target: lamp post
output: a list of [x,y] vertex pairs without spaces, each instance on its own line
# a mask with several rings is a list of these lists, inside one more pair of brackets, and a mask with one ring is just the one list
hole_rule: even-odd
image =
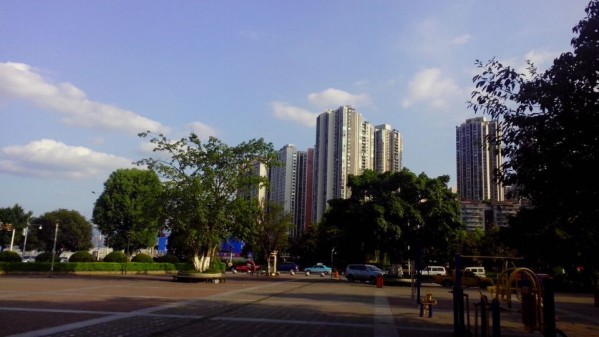
[[[28,221],[24,230],[25,232],[24,239],[23,248],[21,256],[23,257],[26,251],[27,237],[28,239],[29,226],[31,225]],[[37,228],[42,229],[42,225],[41,225]]]
[[56,250],[57,234],[59,224],[57,220],[55,227],[54,241],[53,246],[51,262],[51,273],[53,272],[54,266],[55,254]]

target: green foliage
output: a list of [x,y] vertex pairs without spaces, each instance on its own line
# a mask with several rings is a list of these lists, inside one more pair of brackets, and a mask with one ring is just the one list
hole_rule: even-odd
[[78,251],[74,253],[69,257],[69,262],[94,262],[94,259],[92,255],[87,251]]
[[258,207],[256,216],[252,226],[248,226],[252,231],[245,242],[256,254],[261,251],[263,259],[267,260],[271,252],[276,251],[282,252],[289,246],[289,233],[293,228],[292,217],[290,213],[285,213],[281,205],[274,203],[263,201],[264,207]]
[[[51,262],[52,260],[52,253],[50,252],[42,252],[35,257],[35,261],[38,262]],[[60,261],[58,253],[56,256],[55,254],[54,260],[55,262]]]
[[149,170],[131,169],[120,169],[113,172],[104,184],[104,190],[95,203],[92,219],[106,238],[106,242],[115,250],[127,250],[128,255],[132,251],[153,247],[162,224],[162,201],[162,184],[155,172]]
[[[271,167],[277,162],[277,156],[272,145],[261,139],[242,143],[232,148],[212,136],[205,143],[194,133],[177,141],[171,141],[162,134],[141,133],[140,137],[153,137],[151,141],[155,147],[154,151],[170,157],[167,161],[164,156],[140,160],[137,164],[146,166],[159,174],[165,180],[163,206],[169,220],[168,225],[171,232],[169,244],[177,247],[170,251],[183,255],[208,257],[223,240],[233,236],[243,240],[249,236],[248,224],[254,223],[259,206],[250,196],[252,192],[269,183],[266,177],[254,174],[256,165],[261,164]],[[203,270],[205,266],[196,266],[196,270]]]
[[[0,222],[7,224],[11,224],[15,231],[15,243],[17,242],[22,243],[22,229],[26,227],[27,223],[31,216],[33,212],[25,212],[23,208],[20,205],[16,204],[12,207],[0,208]],[[0,246],[4,247],[8,247],[11,243],[12,237],[13,232],[6,230],[0,230]]]
[[[423,174],[417,176],[405,169],[400,172],[379,174],[368,170],[359,176],[349,176],[348,183],[353,195],[348,199],[329,200],[330,207],[319,227],[319,240],[329,253],[321,252],[321,256],[330,256],[332,248],[336,250],[339,264],[362,262],[370,262],[383,263],[388,255],[392,263],[399,262],[414,258],[416,244],[421,246],[423,261],[449,261],[453,253],[450,243],[463,228],[460,218],[460,209],[457,197],[447,186],[449,179],[446,175],[432,179]],[[414,247],[412,251],[407,250],[409,246]]]
[[215,258],[214,257],[211,261],[209,268],[204,272],[213,273],[219,272],[224,273],[226,270],[226,263],[223,262]]
[[3,250],[5,251],[0,252],[0,261],[3,262],[21,262],[21,258],[19,254],[13,251]]
[[133,262],[146,263],[152,263],[154,262],[153,258],[149,255],[144,253],[139,253],[133,257],[131,261]]
[[521,74],[515,69],[504,65],[494,59],[485,64],[479,61],[480,74],[473,78],[476,87],[468,106],[475,111],[490,115],[494,119],[501,121],[501,151],[507,159],[497,177],[507,185],[518,186],[517,194],[531,201],[531,207],[524,212],[520,212],[511,224],[515,246],[521,254],[541,263],[568,266],[570,274],[578,266],[585,266],[586,270],[599,270],[599,261],[596,247],[599,239],[596,222],[599,217],[599,208],[595,205],[599,191],[599,180],[589,178],[588,172],[599,168],[599,140],[596,135],[599,128],[599,32],[599,1],[593,0],[588,3],[585,16],[573,30],[576,35],[571,42],[574,51],[561,54],[546,71],[539,73],[533,64],[529,62],[528,74]]
[[53,250],[54,244],[56,247],[56,253],[58,256],[65,251],[72,251],[87,250],[92,248],[92,225],[78,212],[73,210],[59,209],[54,211],[45,213],[31,222],[37,227],[42,226],[42,229],[35,231],[35,235],[43,244],[44,250],[49,252]]
[[[122,274],[125,270],[125,263],[90,262],[75,262],[73,263],[54,263],[54,273],[73,273],[77,272],[84,273],[115,273]],[[149,272],[161,272],[186,271],[193,270],[193,266],[186,264],[158,263],[127,263],[127,273],[136,274],[145,274]],[[0,262],[0,271],[9,272],[50,272],[51,263],[47,262],[39,263],[12,263]]]
[[105,262],[117,262],[122,263],[127,262],[128,258],[126,254],[120,251],[112,251],[105,256],[103,260]]
[[170,254],[166,254],[153,259],[157,262],[164,263],[172,263],[174,264],[179,263],[179,259],[176,255]]

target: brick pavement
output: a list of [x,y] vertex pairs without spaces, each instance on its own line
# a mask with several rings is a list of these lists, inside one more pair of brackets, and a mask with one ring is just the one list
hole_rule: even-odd
[[[172,282],[170,276],[120,276],[116,277],[42,276],[0,276],[0,336],[261,336],[293,337],[298,336],[337,336],[444,337],[453,335],[453,316],[450,289],[435,286],[422,287],[422,294],[430,292],[438,301],[431,318],[421,317],[409,287],[391,286],[380,288],[365,283],[350,283],[319,276],[285,275],[275,278],[228,274],[227,282],[218,284]],[[599,308],[594,307],[590,295],[557,295],[556,306],[559,317],[558,327],[567,332],[569,337],[596,337],[599,326]],[[522,326],[519,313],[504,311],[501,316],[502,336],[531,336]],[[481,297],[477,289],[469,289],[470,303]],[[470,315],[470,326],[474,327],[474,315]],[[541,336],[538,331],[532,336]]]

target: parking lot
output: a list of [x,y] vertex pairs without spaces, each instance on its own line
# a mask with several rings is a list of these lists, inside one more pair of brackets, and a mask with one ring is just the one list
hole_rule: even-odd
[[[430,293],[438,302],[431,317],[421,316],[409,286],[385,286],[379,288],[367,283],[351,283],[326,276],[297,274],[293,276],[286,274],[275,277],[261,277],[228,273],[225,283],[174,283],[171,276],[74,276],[46,275],[30,276],[0,275],[0,336],[267,336],[400,336],[404,337],[453,336],[453,315],[450,289],[432,285],[422,287],[422,295]],[[592,297],[587,294],[566,295],[558,294],[555,301],[559,319],[558,326],[570,336],[587,337],[595,336],[599,323],[599,308],[594,307]],[[523,328],[518,311],[506,312],[501,315],[502,336],[532,336]],[[478,289],[468,289],[469,303],[477,301],[481,294]],[[475,323],[473,314],[469,322],[472,329]]]

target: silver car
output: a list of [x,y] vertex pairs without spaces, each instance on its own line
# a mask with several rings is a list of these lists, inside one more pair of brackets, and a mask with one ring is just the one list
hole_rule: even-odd
[[374,284],[376,282],[376,278],[385,274],[382,270],[377,267],[373,265],[367,264],[351,264],[346,267],[345,276],[349,282],[360,281],[367,281]]

